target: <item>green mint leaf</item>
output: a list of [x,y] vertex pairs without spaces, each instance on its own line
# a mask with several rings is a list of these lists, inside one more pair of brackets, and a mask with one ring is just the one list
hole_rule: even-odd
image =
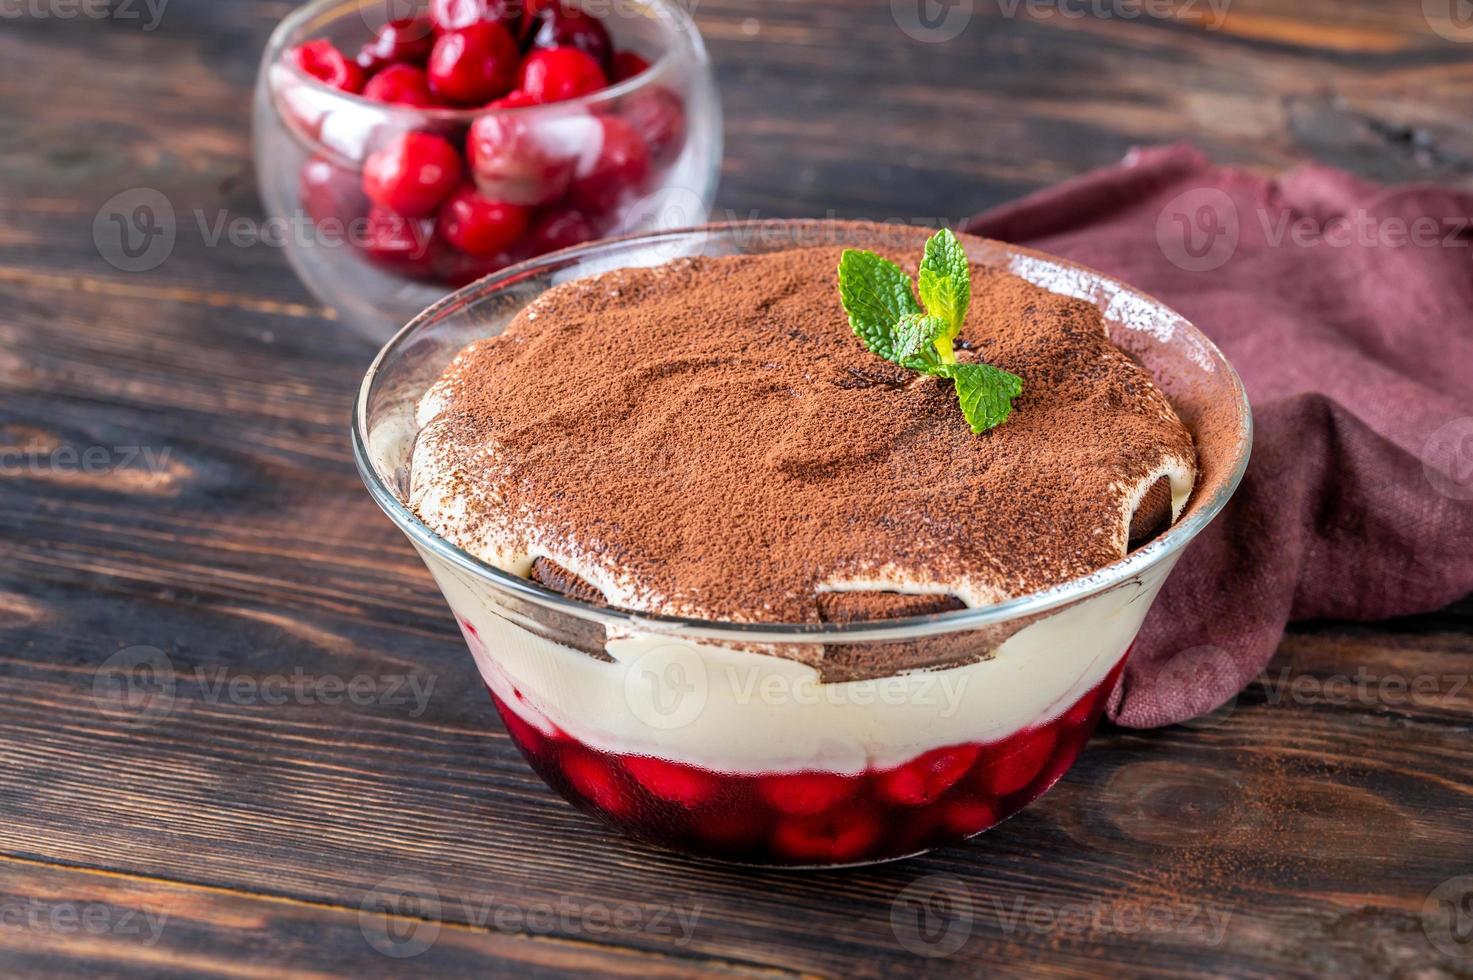
[[952,378],[962,411],[974,434],[980,434],[1003,423],[1012,412],[1012,400],[1021,395],[1023,384],[1021,377],[986,363],[957,363],[946,365],[941,373]]
[[947,321],[949,328],[946,334],[939,339],[938,349],[943,361],[952,362],[951,343],[962,329],[971,299],[970,265],[962,244],[950,230],[942,229],[927,241],[919,273],[919,289],[921,299],[929,313]]
[[923,312],[915,297],[909,277],[894,263],[866,250],[844,250],[839,265],[839,286],[842,303],[854,332],[872,353],[892,362],[901,363],[895,352],[894,330],[902,317]]
[[904,315],[897,323],[893,332],[894,340],[894,351],[897,362],[917,370],[924,370],[926,364],[936,362],[935,342],[950,326],[943,318],[923,313]]
[[971,300],[970,266],[964,248],[953,233],[944,229],[928,239],[918,274],[919,303],[911,281],[898,265],[870,251],[844,250],[838,269],[841,300],[853,330],[870,352],[908,369],[952,380],[964,415],[973,433],[979,435],[1005,422],[1023,388],[1022,378],[987,363],[957,363],[953,345],[964,323]]

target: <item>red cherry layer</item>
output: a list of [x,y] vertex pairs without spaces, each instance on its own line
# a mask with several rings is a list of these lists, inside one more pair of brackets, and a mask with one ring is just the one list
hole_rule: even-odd
[[1100,684],[1049,722],[1013,733],[1000,741],[945,746],[921,754],[899,766],[853,774],[806,772],[755,774],[720,773],[673,760],[604,752],[578,742],[560,729],[535,727],[492,694],[510,736],[540,775],[571,802],[631,835],[670,847],[740,862],[794,865],[835,865],[890,859],[955,842],[989,829],[1044,793],[1069,768],[1094,729],[1123,666],[1124,658]]

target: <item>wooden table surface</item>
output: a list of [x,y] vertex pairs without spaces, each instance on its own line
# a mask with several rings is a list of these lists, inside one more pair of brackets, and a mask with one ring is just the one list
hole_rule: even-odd
[[[1152,732],[1102,731],[1078,766],[1039,804],[984,838],[901,864],[836,873],[769,873],[694,862],[627,842],[553,798],[509,744],[436,588],[408,545],[360,487],[345,434],[350,402],[371,352],[302,289],[276,247],[213,243],[187,218],[169,260],[147,273],[120,273],[99,256],[93,222],[107,199],[133,187],[159,190],[181,215],[262,219],[250,163],[249,90],[266,34],[292,4],[267,0],[168,0],[154,24],[158,0],[30,0],[0,5],[0,834],[0,975],[174,976],[558,974],[1172,974],[1191,969],[1237,974],[1473,975],[1468,926],[1473,851],[1473,602],[1395,623],[1296,625],[1265,678],[1207,722]],[[1411,0],[1233,0],[1221,22],[1205,0],[1172,0],[1179,16],[1126,16],[1161,4],[956,0],[972,21],[950,42],[928,44],[901,31],[910,0],[702,0],[696,8],[725,93],[727,152],[718,207],[737,217],[819,215],[952,220],[1121,157],[1132,144],[1192,139],[1220,160],[1269,172],[1314,157],[1380,180],[1473,181],[1473,27]],[[173,673],[143,676],[131,700],[116,667],[163,656]],[[318,681],[368,678],[370,690],[334,698]]]

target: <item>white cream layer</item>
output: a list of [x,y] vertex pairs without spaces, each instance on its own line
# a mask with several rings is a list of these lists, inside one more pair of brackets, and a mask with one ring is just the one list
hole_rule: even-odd
[[1175,559],[1168,559],[1134,580],[1029,625],[1002,644],[992,659],[950,669],[914,672],[881,680],[820,684],[816,670],[791,660],[655,634],[630,635],[608,642],[609,663],[549,640],[517,624],[485,586],[432,554],[421,552],[454,610],[476,629],[472,647],[481,674],[498,697],[531,724],[550,732],[549,722],[584,743],[612,753],[653,755],[722,771],[747,773],[817,769],[842,773],[895,766],[926,750],[952,744],[995,741],[1060,715],[1105,677],[1130,645]]

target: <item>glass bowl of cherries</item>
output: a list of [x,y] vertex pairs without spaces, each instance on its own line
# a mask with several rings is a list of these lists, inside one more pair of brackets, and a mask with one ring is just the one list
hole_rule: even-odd
[[454,289],[519,261],[598,238],[703,223],[714,198],[721,156],[721,114],[708,57],[693,22],[676,0],[313,0],[280,23],[267,46],[256,86],[254,116],[256,173],[268,216],[282,224],[287,255],[308,289],[371,339],[383,341],[416,313]]

